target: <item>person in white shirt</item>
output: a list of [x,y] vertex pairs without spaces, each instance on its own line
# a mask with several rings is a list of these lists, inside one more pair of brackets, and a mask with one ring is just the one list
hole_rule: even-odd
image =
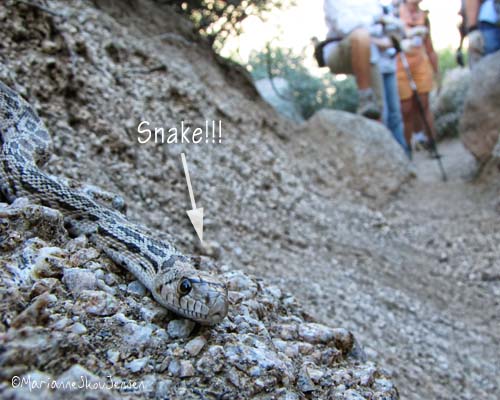
[[328,29],[327,39],[334,40],[323,47],[323,57],[327,65],[334,74],[350,74],[354,75],[358,87],[359,99],[358,113],[368,118],[379,119],[381,115],[383,101],[382,96],[382,80],[378,65],[378,52],[376,47],[372,42],[369,29],[373,24],[377,17],[383,13],[378,0],[324,0],[324,8],[325,18]]

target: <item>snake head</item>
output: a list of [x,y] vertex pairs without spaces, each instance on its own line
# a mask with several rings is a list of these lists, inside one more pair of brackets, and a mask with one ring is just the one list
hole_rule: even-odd
[[228,303],[227,288],[225,284],[216,277],[208,273],[194,269],[187,261],[180,259],[174,262],[172,266],[163,272],[158,273],[154,280],[152,293],[155,299],[166,308],[178,314],[204,325],[213,325],[224,319],[228,311]]

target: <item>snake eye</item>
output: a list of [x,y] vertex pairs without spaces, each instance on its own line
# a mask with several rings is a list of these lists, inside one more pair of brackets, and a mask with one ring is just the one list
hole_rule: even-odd
[[178,293],[182,296],[188,295],[192,288],[192,286],[191,281],[187,278],[182,278],[179,283],[178,288]]

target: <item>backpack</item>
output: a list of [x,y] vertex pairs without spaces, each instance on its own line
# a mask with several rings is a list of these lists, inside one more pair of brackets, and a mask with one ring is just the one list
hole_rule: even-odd
[[323,49],[327,44],[339,41],[343,39],[339,37],[333,38],[328,38],[322,41],[319,41],[316,37],[312,37],[312,42],[314,46],[314,56],[316,60],[318,65],[320,68],[325,67],[327,66],[323,55]]

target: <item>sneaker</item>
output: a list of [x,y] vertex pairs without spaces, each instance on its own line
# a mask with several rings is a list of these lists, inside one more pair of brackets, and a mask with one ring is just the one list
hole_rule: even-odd
[[358,106],[357,113],[367,118],[372,119],[379,119],[381,115],[381,112],[376,100],[374,93],[372,89],[366,89],[358,91],[359,97],[359,102]]
[[416,132],[418,133],[413,133],[412,139],[413,145],[416,151],[425,150],[429,150],[430,148],[428,140],[426,135],[422,132]]

